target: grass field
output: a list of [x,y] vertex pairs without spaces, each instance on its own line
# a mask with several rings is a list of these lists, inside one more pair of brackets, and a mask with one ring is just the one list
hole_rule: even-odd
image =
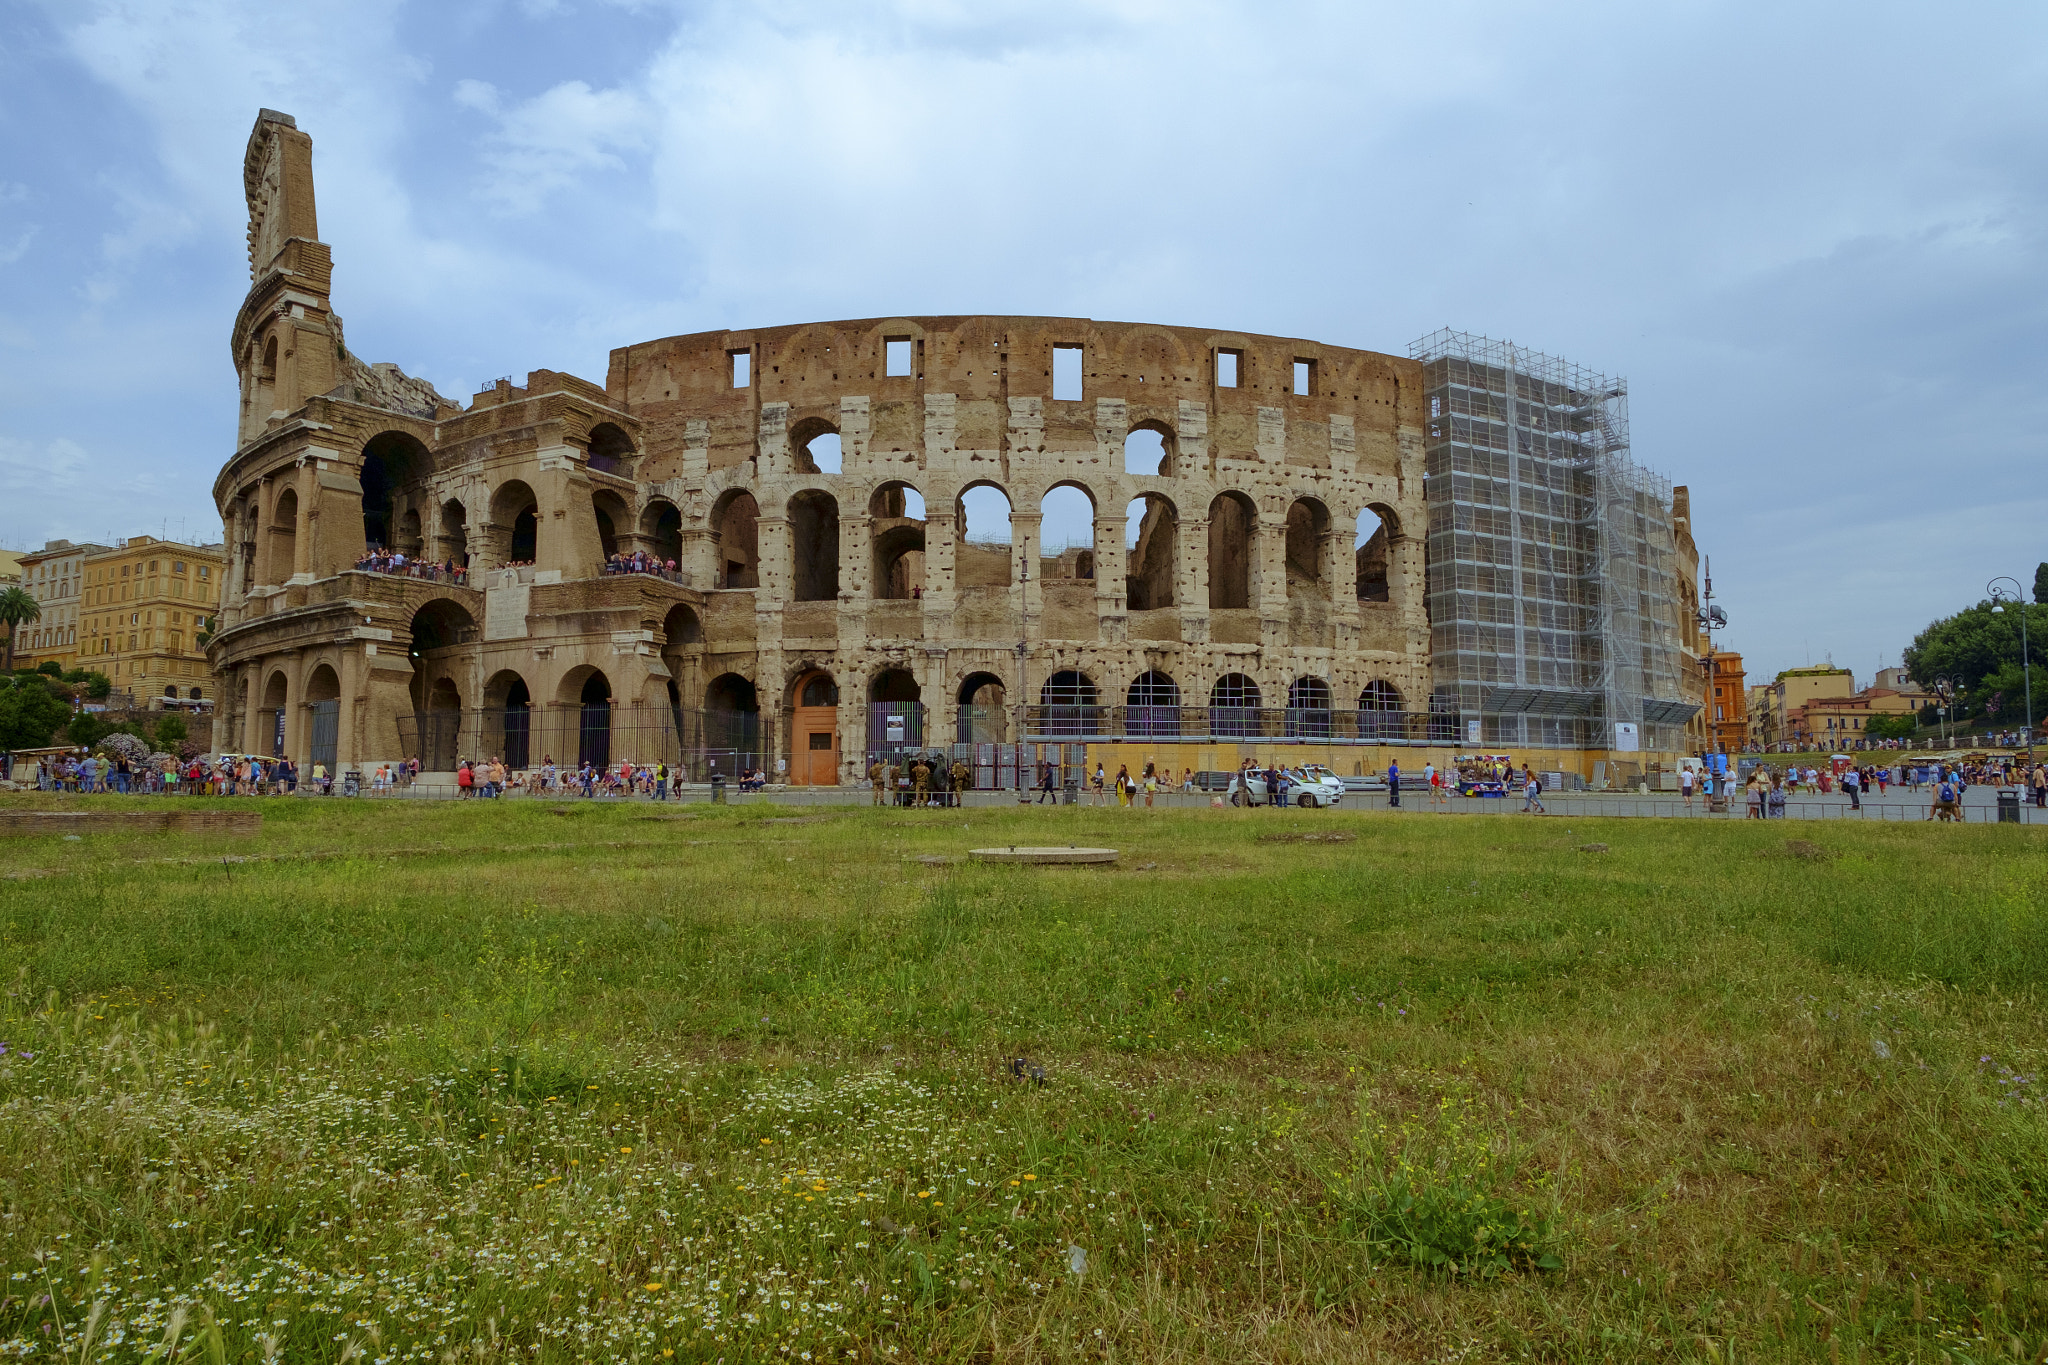
[[[2048,1349],[2048,1111],[2040,1100],[2048,949],[2048,839],[2011,827],[1522,820],[1260,811],[903,811],[266,801],[260,836],[27,838],[0,843],[0,1043],[0,1352],[73,1360],[1899,1360],[2041,1360]],[[1113,869],[1021,869],[920,861],[1007,842],[1108,843],[1124,851]]]

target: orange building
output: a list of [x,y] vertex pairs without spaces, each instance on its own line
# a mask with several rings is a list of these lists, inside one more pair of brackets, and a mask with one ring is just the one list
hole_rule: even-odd
[[1709,745],[1715,752],[1732,753],[1741,752],[1747,744],[1749,733],[1747,696],[1744,684],[1745,674],[1742,656],[1737,653],[1717,653],[1712,656],[1712,670],[1706,713]]

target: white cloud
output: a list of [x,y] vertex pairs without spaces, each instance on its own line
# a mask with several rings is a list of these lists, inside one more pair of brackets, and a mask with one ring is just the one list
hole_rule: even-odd
[[484,163],[491,169],[482,186],[485,196],[512,213],[533,213],[554,192],[570,188],[592,172],[622,170],[625,164],[619,153],[643,146],[649,130],[647,111],[638,96],[624,90],[594,90],[582,80],[565,82],[499,113],[500,102],[496,90],[479,81],[462,81],[454,91],[457,104],[499,116],[499,129],[489,140]]

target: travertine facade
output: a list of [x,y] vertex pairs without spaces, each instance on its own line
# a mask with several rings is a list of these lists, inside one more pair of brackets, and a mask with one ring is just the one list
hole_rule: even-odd
[[[1016,317],[889,318],[671,337],[614,350],[603,386],[550,370],[499,383],[462,408],[388,366],[365,366],[347,351],[329,300],[330,250],[317,239],[309,137],[266,110],[246,155],[252,283],[231,341],[243,388],[240,445],[215,484],[231,557],[213,665],[224,674],[221,741],[268,753],[281,720],[286,752],[355,765],[429,748],[429,763],[500,748],[509,707],[539,734],[587,729],[588,707],[761,712],[760,745],[798,781],[831,781],[862,763],[872,702],[922,701],[928,740],[954,741],[963,704],[985,707],[979,737],[1016,739],[1021,700],[1071,700],[1078,673],[1103,705],[1307,705],[1426,709],[1429,683],[1422,558],[1421,367],[1412,360],[1307,342],[1191,328]],[[1041,554],[1041,501],[1070,485],[1093,501],[1093,548]],[[371,545],[472,566],[462,585],[358,571],[355,563]],[[981,486],[999,490],[1009,503],[1009,545],[967,542],[961,500]],[[1125,444],[1132,431],[1157,432],[1166,454],[1158,473],[1128,471]],[[641,550],[678,565],[675,573],[602,574],[607,553]],[[1055,349],[1079,347],[1079,398],[1054,393]],[[1151,498],[1136,549],[1126,552],[1126,504]],[[620,734],[611,758],[671,758]],[[1355,550],[1361,512],[1385,531]],[[433,718],[469,716],[450,743]],[[530,753],[575,760],[575,741]],[[839,469],[818,458],[836,436]],[[1042,696],[1056,673],[1067,693]]]

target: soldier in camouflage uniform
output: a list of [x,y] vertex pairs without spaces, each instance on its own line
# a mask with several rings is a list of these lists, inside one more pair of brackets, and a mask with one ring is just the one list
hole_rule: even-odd
[[922,809],[928,799],[929,786],[931,778],[931,769],[923,758],[919,757],[910,771],[914,784],[914,804]]
[[870,767],[868,774],[873,790],[873,804],[878,807],[885,805],[884,791],[888,776],[887,766],[878,758]]
[[964,801],[960,794],[971,787],[972,772],[963,759],[956,758],[951,769],[953,796],[952,801],[954,805],[963,805]]

